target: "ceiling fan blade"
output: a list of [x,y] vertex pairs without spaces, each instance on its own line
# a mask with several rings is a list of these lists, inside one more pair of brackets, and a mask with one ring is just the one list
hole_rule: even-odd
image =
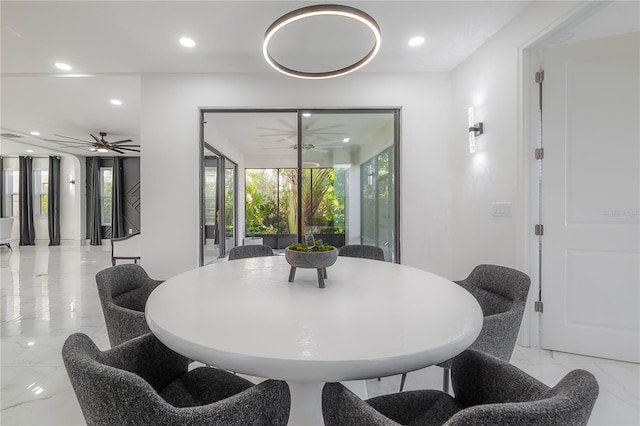
[[124,152],[119,150],[120,149],[117,149],[111,148],[112,151],[122,154],[124,154]]
[[304,131],[311,132],[313,133],[322,131],[332,129],[343,126],[343,124],[333,124],[335,125],[330,125],[322,127],[314,128],[315,129],[310,128],[312,127],[311,125],[307,127]]
[[289,133],[274,133],[272,134],[259,134],[258,137],[275,137],[273,138],[282,137],[286,137],[293,136]]
[[64,135],[54,134],[54,136],[65,138],[77,141],[88,143],[92,143],[93,142],[89,141],[72,137],[66,136]]
[[114,142],[108,142],[112,145],[124,143],[130,142],[134,142],[130,139],[124,139],[126,140],[122,140]]
[[68,144],[87,145],[93,145],[93,143],[88,141],[84,142],[65,141],[48,139],[43,139],[46,141],[60,143]]
[[135,145],[121,145],[117,146],[117,148],[130,147],[128,148],[135,147],[140,147],[140,145],[139,145],[133,144]]
[[102,143],[100,139],[98,139],[95,135],[91,134],[90,135],[98,144]]
[[60,145],[60,147],[65,148],[72,148],[81,149],[85,149],[91,147],[88,145]]
[[140,152],[140,150],[131,148],[123,147],[117,147],[115,148],[111,148],[114,150],[118,149],[121,150],[131,151],[136,152]]

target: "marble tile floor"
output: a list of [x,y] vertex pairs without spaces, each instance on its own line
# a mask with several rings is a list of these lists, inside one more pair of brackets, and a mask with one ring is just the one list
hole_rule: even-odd
[[[0,425],[82,425],[84,421],[61,359],[61,347],[67,336],[75,332],[83,332],[92,338],[101,349],[107,349],[109,345],[94,278],[96,272],[110,266],[110,248],[107,244],[99,247],[72,245],[53,247],[38,245],[27,247],[14,247],[13,253],[4,247],[0,248],[1,283],[1,304],[0,317],[2,325],[0,337],[1,361],[0,381],[1,385]],[[589,424],[606,426],[619,425],[640,425],[640,365],[517,346],[511,362],[549,385],[553,385],[570,370],[580,368],[590,371],[595,375],[600,385],[600,394]],[[409,373],[405,388],[409,390],[425,388],[437,389],[441,388],[442,370],[436,366]],[[369,397],[394,392],[399,389],[400,375],[367,381]]]

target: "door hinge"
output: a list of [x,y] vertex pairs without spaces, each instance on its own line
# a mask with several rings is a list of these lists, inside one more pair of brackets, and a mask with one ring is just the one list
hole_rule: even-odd
[[542,83],[544,80],[544,71],[542,70],[535,73],[535,82],[538,83]]
[[536,149],[535,150],[535,158],[536,160],[540,160],[544,158],[544,148],[538,148]]
[[543,313],[543,302],[541,301],[535,301],[534,306],[534,311],[536,312]]
[[544,233],[544,228],[542,224],[536,224],[535,227],[535,235],[538,236],[542,236]]

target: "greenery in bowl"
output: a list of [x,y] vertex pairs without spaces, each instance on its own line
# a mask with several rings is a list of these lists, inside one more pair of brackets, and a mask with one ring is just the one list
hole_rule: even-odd
[[336,249],[336,247],[326,244],[315,245],[314,247],[307,247],[306,245],[299,243],[295,243],[288,246],[288,250],[303,252],[325,252],[330,251]]

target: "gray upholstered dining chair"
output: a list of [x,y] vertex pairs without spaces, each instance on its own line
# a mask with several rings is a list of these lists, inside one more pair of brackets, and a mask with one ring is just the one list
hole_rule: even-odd
[[162,281],[151,279],[142,267],[136,264],[123,264],[110,267],[100,271],[96,275],[96,282],[105,320],[110,343],[112,347],[130,339],[150,332],[144,316],[145,304],[150,294]]
[[248,245],[244,246],[237,246],[230,249],[228,257],[228,260],[233,260],[247,258],[269,256],[274,256],[273,250],[270,246],[264,245]]
[[[530,285],[530,278],[522,272],[503,266],[483,264],[476,266],[466,279],[455,282],[471,293],[477,300],[482,310],[484,319],[483,326],[479,336],[470,347],[493,355],[508,362],[513,352],[524,312]],[[439,364],[443,369],[443,390],[448,393],[449,383],[449,376],[452,359]],[[406,373],[402,375],[400,391],[404,388]]]
[[189,360],[166,347],[151,333],[132,339],[106,351],[100,351],[89,337],[81,333],[75,333],[67,338],[62,349],[63,360],[70,380],[86,421],[88,425],[239,425],[286,425],[289,413],[290,397],[286,382],[269,380],[257,385],[231,373],[209,367],[198,367],[188,371]]
[[338,255],[340,256],[362,258],[384,261],[384,251],[380,247],[368,245],[357,245],[346,245],[340,248]]
[[476,350],[467,350],[452,362],[452,378],[455,398],[447,393],[436,390],[410,391],[376,397],[363,401],[338,382],[326,384],[323,390],[323,414],[326,426],[359,425],[377,426],[414,425],[476,426],[481,425],[586,425],[591,413],[599,392],[598,383],[592,374],[584,370],[573,370],[566,375],[552,388],[530,376],[515,366],[503,360]]

